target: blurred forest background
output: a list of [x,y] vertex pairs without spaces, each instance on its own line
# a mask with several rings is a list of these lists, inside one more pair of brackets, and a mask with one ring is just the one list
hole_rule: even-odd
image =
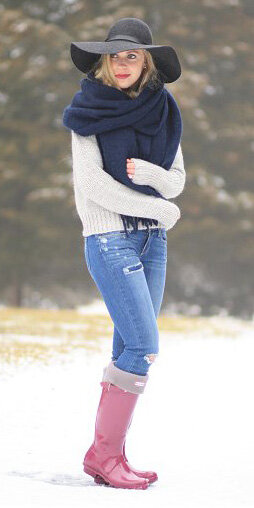
[[121,17],[138,17],[147,22],[152,29],[155,43],[172,45],[176,49],[182,68],[182,75],[176,82],[165,86],[172,92],[180,107],[183,121],[182,145],[187,177],[184,192],[173,200],[181,209],[181,219],[168,234],[168,254],[167,279],[162,310],[174,310],[180,313],[201,315],[228,314],[248,319],[253,317],[254,289],[253,265],[254,251],[253,219],[254,197],[253,152],[253,62],[254,0],[142,0],[138,3],[124,0],[30,0],[8,0],[0,2],[0,109],[1,113],[0,162],[1,177],[0,182],[0,305],[63,308],[86,304],[100,295],[86,268],[83,251],[82,225],[75,208],[72,179],[71,143],[70,134],[62,125],[62,111],[77,90],[84,75],[75,68],[70,58],[70,41],[103,40],[111,24]]

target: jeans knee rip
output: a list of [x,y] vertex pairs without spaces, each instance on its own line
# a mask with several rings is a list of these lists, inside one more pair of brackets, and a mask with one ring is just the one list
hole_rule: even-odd
[[146,360],[148,364],[154,363],[152,362],[156,359],[154,358],[159,354],[148,354],[144,356],[144,360]]
[[134,271],[142,270],[143,268],[143,264],[140,262],[134,265],[128,266],[123,268],[124,273],[126,274],[130,273]]

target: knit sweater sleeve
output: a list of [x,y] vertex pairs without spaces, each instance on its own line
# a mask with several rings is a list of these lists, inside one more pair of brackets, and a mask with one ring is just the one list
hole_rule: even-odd
[[135,164],[135,172],[132,180],[135,184],[142,185],[148,185],[152,187],[167,199],[174,198],[182,192],[186,181],[186,176],[182,151],[181,144],[179,144],[175,158],[170,169],[166,170],[160,166],[138,158],[132,158],[132,160]]
[[173,203],[161,198],[144,194],[132,189],[117,181],[103,169],[103,162],[97,140],[95,135],[85,136],[81,136],[72,130],[72,154],[73,170],[75,181],[81,195],[91,200],[110,211],[126,215],[157,219],[168,229],[174,226],[181,215],[178,206]]

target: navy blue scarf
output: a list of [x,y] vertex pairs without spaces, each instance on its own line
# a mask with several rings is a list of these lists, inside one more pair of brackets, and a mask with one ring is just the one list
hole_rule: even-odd
[[[119,182],[139,192],[163,198],[161,194],[148,185],[137,185],[129,178],[126,169],[126,159],[134,157],[143,159],[158,165],[169,171],[171,167],[180,142],[182,131],[182,123],[180,111],[175,100],[170,92],[161,84],[155,88],[148,83],[136,98],[132,98],[123,91],[111,86],[103,84],[101,80],[95,78],[91,70],[87,76],[81,80],[81,90],[74,95],[71,103],[63,111],[63,125],[83,136],[95,135],[100,149],[103,162],[103,169]],[[125,231],[130,224],[136,231],[140,220],[147,227],[152,224],[158,225],[158,221],[154,219],[121,215]]]

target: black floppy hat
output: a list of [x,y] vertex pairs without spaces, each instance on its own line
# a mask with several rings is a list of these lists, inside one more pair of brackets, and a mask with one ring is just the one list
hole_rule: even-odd
[[151,53],[154,63],[163,82],[168,83],[176,81],[181,76],[181,67],[175,49],[168,45],[156,45],[152,44],[153,40],[152,33],[148,25],[141,19],[128,17],[120,19],[110,27],[107,37],[104,41],[71,42],[70,50],[71,54],[71,58],[76,67],[82,72],[87,73],[99,58],[101,54],[115,53],[132,49],[145,49]]

